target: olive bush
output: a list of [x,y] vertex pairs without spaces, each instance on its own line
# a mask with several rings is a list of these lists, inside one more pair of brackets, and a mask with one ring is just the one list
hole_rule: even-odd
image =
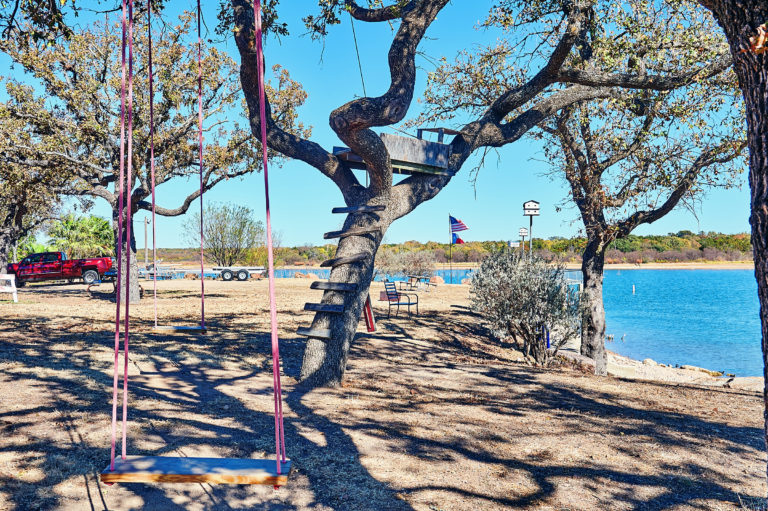
[[391,277],[405,276],[407,275],[430,276],[434,275],[435,262],[432,253],[427,251],[395,252],[389,249],[382,249],[378,251],[375,261],[375,269],[376,275],[381,275]]
[[[535,255],[532,260],[515,252],[503,251],[488,256],[473,276],[471,286],[471,301],[473,310],[479,314],[498,339],[514,339],[527,359],[537,364],[546,365],[562,346],[580,335],[581,312],[578,293],[569,288],[562,263],[548,263]],[[551,332],[551,348],[547,350],[544,327]]]

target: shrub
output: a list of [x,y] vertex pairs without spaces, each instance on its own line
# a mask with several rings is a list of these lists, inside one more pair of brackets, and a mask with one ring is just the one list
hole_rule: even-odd
[[723,252],[715,248],[709,247],[705,247],[702,251],[703,257],[705,260],[712,261],[721,261],[725,259]]
[[[579,336],[581,318],[579,296],[569,288],[562,264],[549,264],[535,256],[531,262],[528,258],[522,258],[515,252],[506,251],[490,255],[481,265],[473,277],[471,287],[472,310],[480,314],[493,333],[500,339],[514,338],[527,358],[538,364],[546,365],[559,348],[569,341]],[[542,329],[545,325],[557,339],[547,351]]]
[[398,262],[397,264],[398,254],[391,249],[382,247],[377,252],[374,263],[374,278],[390,276],[391,277],[396,277],[399,273]]
[[607,249],[605,256],[605,262],[610,264],[623,263],[627,261],[627,255],[632,253],[624,253],[618,250],[614,249]]
[[488,255],[484,253],[474,249],[471,249],[467,254],[466,262],[480,262]]
[[433,257],[430,253],[420,251],[418,252],[407,252],[399,255],[402,260],[401,265],[406,275],[416,275],[430,277],[434,275],[434,269],[435,265]]
[[[251,250],[264,245],[265,231],[263,223],[255,218],[253,210],[244,206],[232,204],[219,204],[211,203],[206,206],[204,214],[203,233],[205,257],[220,266],[230,266],[244,262],[247,258]],[[200,213],[198,212],[190,216],[183,225],[184,235],[193,247],[199,241],[201,220]]]
[[542,259],[547,262],[553,262],[559,260],[559,257],[554,253],[549,250],[545,249],[535,250],[536,255]]
[[448,261],[446,250],[445,250],[441,248],[435,248],[432,252],[434,262],[439,263],[447,263]]
[[385,275],[390,277],[394,277],[410,275],[431,276],[434,274],[434,260],[431,252],[425,251],[396,253],[388,249],[382,249],[378,251],[375,262],[375,269],[376,275]]

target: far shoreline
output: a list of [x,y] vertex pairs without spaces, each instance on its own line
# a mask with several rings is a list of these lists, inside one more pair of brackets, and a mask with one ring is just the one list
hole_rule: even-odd
[[[617,263],[605,264],[604,269],[609,270],[682,270],[686,269],[691,270],[754,270],[754,261],[748,261],[741,262],[737,261],[717,261],[715,262],[655,263],[643,263],[639,264],[625,263]],[[581,263],[567,263],[566,268],[569,270],[581,270]]]
[[[754,261],[719,261],[705,262],[700,261],[698,262],[642,263],[638,264],[628,263],[608,263],[604,265],[604,270],[682,270],[686,269],[691,270],[754,270]],[[321,269],[320,265],[286,265],[278,267],[284,269],[309,270]],[[453,265],[453,270],[463,270],[479,268],[479,264],[458,263]],[[581,263],[565,263],[566,270],[581,270]],[[445,270],[449,270],[449,265],[444,263],[440,263],[436,265],[436,269]]]

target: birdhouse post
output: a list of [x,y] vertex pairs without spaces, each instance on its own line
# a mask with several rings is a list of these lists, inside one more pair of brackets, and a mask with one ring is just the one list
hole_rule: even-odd
[[525,239],[528,235],[528,229],[523,227],[519,229],[519,235],[521,239],[521,240],[520,244],[523,255],[524,255],[525,249]]
[[534,216],[539,216],[540,212],[540,203],[534,200],[530,200],[523,203],[524,216],[528,216],[530,221],[529,228],[529,255],[532,260],[532,242],[533,238],[532,233],[532,221]]

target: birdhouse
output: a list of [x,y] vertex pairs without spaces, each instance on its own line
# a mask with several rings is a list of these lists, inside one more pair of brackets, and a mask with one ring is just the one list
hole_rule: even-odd
[[539,216],[540,207],[540,203],[533,200],[531,200],[524,203],[523,206],[524,212],[524,216]]
[[[385,133],[379,134],[389,153],[394,173],[409,175],[422,173],[429,174],[453,176],[454,172],[448,170],[449,159],[452,153],[451,146],[442,142],[445,134],[456,135],[461,132],[445,128],[422,128],[417,130],[417,138]],[[366,170],[366,165],[362,158],[347,147],[333,147],[333,154],[346,162],[352,168]],[[438,133],[438,142],[427,141],[422,138],[425,131]]]

